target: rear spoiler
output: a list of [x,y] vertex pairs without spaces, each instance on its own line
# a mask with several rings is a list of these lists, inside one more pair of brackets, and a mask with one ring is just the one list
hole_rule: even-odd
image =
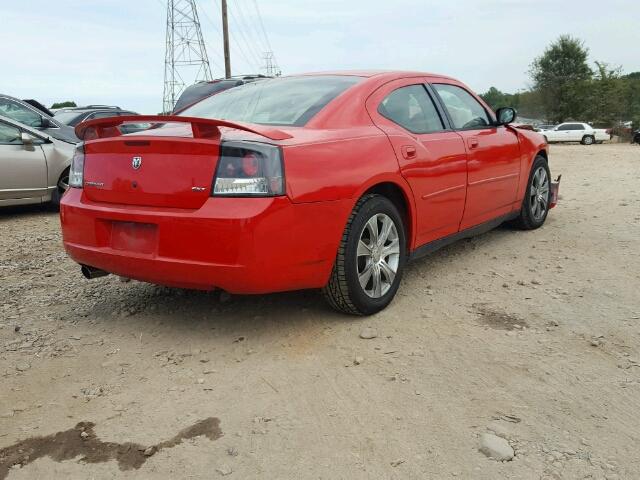
[[118,116],[91,120],[78,124],[75,128],[76,136],[83,140],[88,140],[113,137],[123,135],[117,127],[125,123],[155,123],[159,124],[170,123],[188,123],[192,126],[193,138],[219,138],[220,134],[219,127],[226,127],[246,131],[274,140],[283,140],[292,138],[292,136],[278,129],[266,126],[227,121],[223,120],[169,115],[162,116],[158,115],[131,115],[127,116]]

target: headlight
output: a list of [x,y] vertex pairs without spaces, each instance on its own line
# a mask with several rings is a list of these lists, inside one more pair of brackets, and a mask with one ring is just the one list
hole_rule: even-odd
[[220,149],[220,156],[212,190],[212,196],[254,196],[259,197],[285,195],[285,183],[281,149],[277,146],[255,142],[232,141],[222,143]]
[[73,158],[71,164],[69,176],[69,187],[79,188],[83,188],[83,180],[84,158],[85,158],[84,151],[84,143],[79,143],[76,147]]

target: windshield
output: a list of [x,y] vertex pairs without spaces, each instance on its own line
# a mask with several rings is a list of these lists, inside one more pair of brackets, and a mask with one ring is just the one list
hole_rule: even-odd
[[230,89],[208,98],[183,111],[179,115],[236,121],[269,125],[292,126],[303,126],[317,113],[332,100],[348,88],[362,80],[359,76],[302,76],[281,78],[251,83]]
[[74,120],[79,120],[85,113],[79,113],[76,111],[69,111],[67,112],[59,112],[54,115],[55,119],[67,125],[75,126]]

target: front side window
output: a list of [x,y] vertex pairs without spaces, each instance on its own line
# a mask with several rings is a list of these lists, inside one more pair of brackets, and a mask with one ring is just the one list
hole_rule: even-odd
[[42,126],[42,118],[39,114],[24,106],[4,98],[0,98],[0,115],[1,115],[34,128],[38,128]]
[[480,103],[468,92],[462,88],[454,85],[444,84],[433,84],[434,89],[436,90],[447,110],[453,124],[456,129],[472,129],[490,127],[492,123],[486,111]]
[[386,118],[412,132],[421,134],[435,132],[443,130],[444,126],[434,104],[423,85],[412,85],[399,88],[390,93],[380,104],[378,110],[380,114]]
[[19,129],[13,126],[4,123],[0,123],[0,144],[22,144],[21,133]]
[[362,77],[352,76],[340,76],[322,75],[279,78],[250,83],[229,89],[205,99],[181,112],[181,116],[199,117],[280,126],[303,126],[317,113],[331,101],[350,87],[361,81]]

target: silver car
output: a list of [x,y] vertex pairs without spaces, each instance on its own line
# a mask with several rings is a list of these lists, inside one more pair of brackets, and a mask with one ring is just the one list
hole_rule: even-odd
[[51,202],[55,204],[59,203],[61,197],[68,187],[68,179],[70,163],[75,149],[75,145],[59,140],[31,127],[7,118],[0,116],[0,206],[44,203]]

